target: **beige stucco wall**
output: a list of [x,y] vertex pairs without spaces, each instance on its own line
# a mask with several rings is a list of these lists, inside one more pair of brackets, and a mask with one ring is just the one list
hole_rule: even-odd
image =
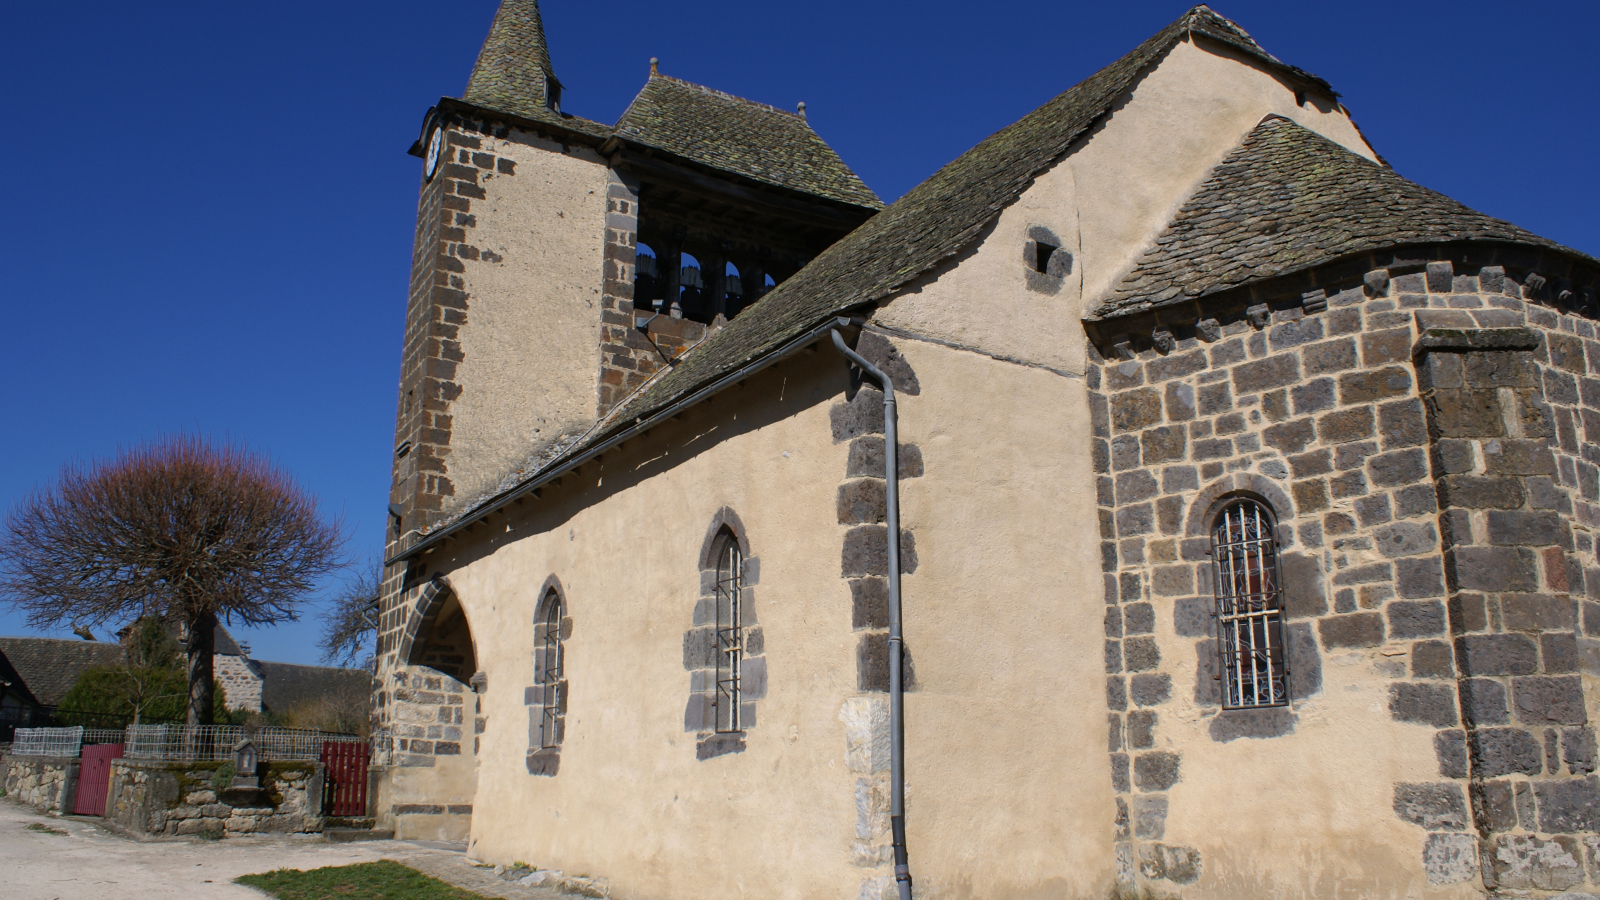
[[[859,877],[847,858],[855,815],[838,709],[856,690],[848,589],[839,576],[839,527],[835,524],[834,490],[845,474],[845,448],[830,441],[826,400],[843,386],[844,371],[834,359],[753,379],[746,387],[604,460],[494,525],[503,532],[491,556],[473,561],[488,537],[461,548],[462,557],[428,562],[446,571],[466,611],[488,682],[478,797],[474,807],[472,855],[501,864],[521,860],[568,873],[606,876],[618,896],[702,897],[705,884],[728,885],[727,896],[835,896]],[[699,552],[712,516],[725,505],[740,513],[761,572],[750,605],[765,632],[770,688],[744,752],[697,762],[695,734],[683,731],[690,678],[683,665],[683,638],[700,592]],[[552,573],[561,580],[573,626],[564,657],[570,700],[558,775],[528,775],[529,716],[523,689],[533,683],[533,621],[539,588]],[[774,400],[781,419],[759,429],[747,420],[746,399]]]
[[[883,323],[1022,361],[1077,373],[1083,372],[1082,314],[1120,279],[1216,165],[1269,113],[1287,117],[1369,158],[1375,157],[1346,114],[1329,100],[1309,96],[1304,108],[1296,103],[1294,90],[1265,70],[1210,43],[1199,44],[1180,42],[1134,89],[1099,128],[1036,181],[956,263],[932,274],[898,297],[877,315]],[[1029,226],[1049,227],[1073,255],[1073,269],[1057,294],[1029,291],[1022,253]]]
[[909,843],[918,887],[930,897],[1101,897],[1111,888],[1113,795],[1106,747],[1102,636],[1103,603],[1092,469],[1089,462],[1087,396],[1082,380],[926,342],[900,340],[895,343],[918,376],[920,394],[900,398],[901,440],[921,447],[927,475],[903,482],[903,523],[916,534],[919,569],[905,580],[906,633],[920,687],[907,701]]
[[1216,707],[1203,711],[1195,705],[1196,642],[1174,635],[1170,601],[1157,601],[1157,632],[1173,678],[1173,702],[1161,707],[1156,749],[1181,751],[1183,778],[1172,788],[1164,843],[1196,847],[1203,856],[1203,876],[1182,891],[1190,900],[1237,900],[1242,897],[1333,898],[1479,897],[1473,882],[1430,886],[1423,870],[1422,853],[1427,833],[1393,814],[1394,785],[1398,782],[1440,783],[1431,727],[1394,721],[1389,714],[1388,686],[1407,670],[1409,641],[1369,650],[1328,653],[1322,659],[1323,691],[1291,706],[1299,719],[1292,734],[1264,739],[1241,738],[1225,743],[1214,742],[1207,729]]
[[[720,896],[837,897],[882,884],[889,869],[854,866],[857,767],[846,760],[847,726],[861,717],[849,588],[841,576],[835,493],[845,479],[847,444],[832,442],[827,412],[846,386],[843,360],[827,349],[772,369],[576,476],[427,564],[448,574],[471,622],[488,684],[471,854],[488,862],[525,861],[575,874],[605,875],[619,897],[698,897],[717,884]],[[1080,442],[1088,419],[1080,380],[927,343],[900,347],[921,378],[922,394],[902,399],[902,439],[920,444],[928,474],[904,482],[905,525],[916,533],[920,567],[905,580],[907,634],[920,686],[907,700],[908,816],[915,873],[926,896],[1090,896],[1110,890],[1112,806],[1098,629],[1101,607],[1094,521],[1076,512],[1092,488]],[[740,515],[761,570],[752,605],[764,632],[770,686],[744,752],[697,762],[694,734],[682,730],[689,683],[681,648],[699,590],[698,556],[712,516],[725,505]],[[522,690],[532,682],[533,614],[539,588],[552,573],[561,579],[574,625],[565,656],[570,700],[559,772],[554,778],[526,774],[529,717]]]
[[[474,757],[469,752],[458,756],[437,757],[431,767],[418,767],[391,765],[384,767],[375,780],[377,828],[394,831],[397,840],[432,840],[455,841],[467,839],[472,822],[471,813],[450,813],[450,806],[471,806],[477,791],[477,769]],[[420,812],[396,812],[410,807],[438,807],[440,811]]]
[[478,251],[478,259],[462,259],[461,288],[468,293],[467,321],[458,332],[462,359],[455,376],[462,393],[452,406],[453,430],[448,466],[459,503],[491,489],[539,448],[567,433],[577,436],[593,421],[597,404],[596,348],[598,344],[607,167],[591,148],[568,147],[515,131],[505,140],[482,135],[483,151],[516,162],[515,175],[489,169],[479,175],[486,198],[472,201],[473,227],[466,229],[464,240]]

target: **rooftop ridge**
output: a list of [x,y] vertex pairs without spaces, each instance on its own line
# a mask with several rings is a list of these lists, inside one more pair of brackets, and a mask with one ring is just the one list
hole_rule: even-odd
[[754,100],[711,88],[705,85],[666,75],[657,73],[649,76],[650,80],[660,80],[669,81],[717,97],[761,108],[796,118],[802,121],[806,121],[805,117],[794,111],[790,111],[759,101]]
[[75,646],[122,646],[119,642],[111,641],[89,641],[78,638],[65,638],[45,636],[17,635],[0,635],[0,641],[11,640],[42,641],[53,641],[71,644]]

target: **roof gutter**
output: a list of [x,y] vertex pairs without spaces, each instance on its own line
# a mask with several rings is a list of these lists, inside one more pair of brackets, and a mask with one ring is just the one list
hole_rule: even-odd
[[576,455],[555,461],[532,478],[495,496],[470,514],[436,531],[384,561],[385,566],[394,565],[436,549],[459,532],[480,523],[509,504],[533,495],[543,487],[633,438],[804,348],[827,338],[834,329],[851,327],[858,323],[847,317],[831,317],[797,337],[648,416],[638,419],[631,425]]

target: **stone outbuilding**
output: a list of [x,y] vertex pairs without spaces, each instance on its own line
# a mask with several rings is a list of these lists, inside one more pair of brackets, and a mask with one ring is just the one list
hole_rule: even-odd
[[464,94],[429,109],[413,151],[424,163],[401,371],[376,695],[378,818],[402,837],[467,837],[474,858],[603,875],[619,896],[894,897],[909,872],[917,895],[943,898],[1045,896],[1478,898],[1600,891],[1600,792],[1593,721],[1600,710],[1600,262],[1405,180],[1368,143],[1328,82],[1273,57],[1238,26],[1202,5],[883,207],[804,118],[650,71],[644,90],[614,127],[567,113],[534,0],[504,0]]

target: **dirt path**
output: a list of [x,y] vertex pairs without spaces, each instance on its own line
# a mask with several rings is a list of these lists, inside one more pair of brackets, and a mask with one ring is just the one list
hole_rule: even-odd
[[[334,845],[304,836],[237,836],[218,841],[136,841],[112,834],[87,817],[56,818],[42,815],[9,801],[0,801],[0,895],[7,900],[131,900],[241,898],[261,899],[262,893],[231,882],[237,876],[283,868],[305,869],[392,859],[469,890],[506,900],[573,900],[550,889],[526,888],[499,880],[488,870],[472,866],[461,850],[401,841],[377,841]],[[28,829],[31,823],[66,832],[58,834]]]

